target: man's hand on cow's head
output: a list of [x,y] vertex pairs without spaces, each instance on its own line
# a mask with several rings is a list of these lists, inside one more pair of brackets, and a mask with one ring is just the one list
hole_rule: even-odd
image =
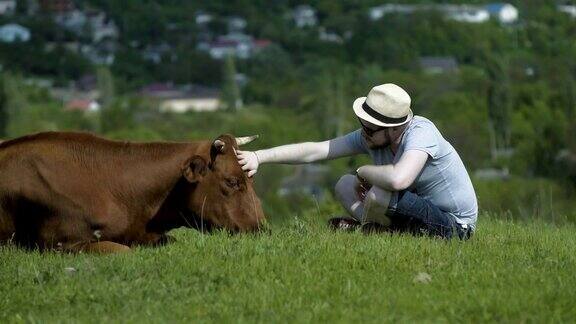
[[244,171],[247,172],[248,177],[252,177],[256,173],[260,163],[258,157],[256,153],[252,151],[245,151],[237,150],[236,153],[239,163]]

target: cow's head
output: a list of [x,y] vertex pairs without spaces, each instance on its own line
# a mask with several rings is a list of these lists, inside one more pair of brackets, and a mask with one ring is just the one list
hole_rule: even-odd
[[210,144],[209,155],[194,155],[183,165],[182,174],[190,189],[187,196],[189,210],[202,222],[206,222],[209,230],[212,227],[223,227],[233,231],[251,231],[259,229],[264,219],[264,215],[260,201],[253,188],[253,178],[249,178],[238,163],[235,151],[241,145],[252,141],[255,137],[236,138],[230,135],[221,135]]

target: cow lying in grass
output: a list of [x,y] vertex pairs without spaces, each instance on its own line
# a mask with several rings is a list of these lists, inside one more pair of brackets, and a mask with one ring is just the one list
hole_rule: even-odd
[[136,143],[113,141],[82,133],[47,132],[6,141],[0,144],[0,242],[11,242],[28,248],[53,249],[74,252],[107,252],[128,251],[133,244],[153,245],[166,243],[168,230],[184,226],[206,231],[221,227],[232,231],[253,231],[259,229],[264,216],[259,199],[254,191],[252,181],[240,168],[235,155],[235,149],[255,138],[236,138],[230,135],[221,135],[216,140],[185,143]]

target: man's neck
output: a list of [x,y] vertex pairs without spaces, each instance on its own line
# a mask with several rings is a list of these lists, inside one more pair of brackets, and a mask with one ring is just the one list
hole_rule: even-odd
[[392,141],[390,145],[390,148],[393,154],[396,155],[398,148],[400,145],[402,141],[404,135],[411,121],[407,123],[402,131],[402,133],[395,139],[397,140]]

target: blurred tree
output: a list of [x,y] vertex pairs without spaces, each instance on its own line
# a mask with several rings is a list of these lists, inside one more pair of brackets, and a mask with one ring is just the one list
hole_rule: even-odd
[[9,137],[16,137],[25,134],[24,125],[30,122],[26,117],[26,109],[28,105],[25,88],[20,77],[8,73],[4,73],[3,78],[6,104],[5,104],[7,119],[7,128],[6,135]]
[[346,81],[347,79],[344,72],[333,71],[333,73],[327,72],[319,78],[320,86],[319,99],[317,103],[320,114],[318,120],[322,120],[322,127],[325,138],[332,138],[344,135],[344,126],[346,122],[345,118],[345,109],[350,106],[345,100]]
[[502,153],[506,151],[510,147],[511,125],[511,114],[510,93],[508,73],[507,74],[505,58],[486,53],[484,56],[486,72],[488,76],[488,89],[487,98],[490,134],[492,138],[491,142],[493,159],[495,159]]
[[114,79],[112,74],[107,67],[99,67],[97,70],[97,84],[98,90],[100,94],[100,99],[101,107],[100,114],[99,131],[103,133],[111,130],[112,125],[117,124],[117,122],[114,117],[112,106],[114,102],[115,98],[115,92]]
[[283,89],[281,85],[291,84],[297,82],[296,72],[296,68],[289,53],[278,45],[273,44],[256,53],[252,59],[248,62],[247,73],[250,77],[250,81],[248,83],[244,93],[244,97],[247,103],[256,102],[267,104],[271,104],[278,101],[277,99],[281,96],[279,89]]
[[29,0],[20,0],[16,2],[16,14],[21,15],[26,15],[28,12],[30,4],[29,5]]
[[553,175],[555,160],[560,150],[565,147],[564,135],[570,125],[570,121],[566,117],[563,109],[550,107],[545,101],[540,100],[536,100],[533,105],[527,105],[521,106],[513,113],[513,124],[514,144],[516,148],[514,163],[510,166],[518,173],[528,175],[548,176]]
[[0,76],[0,138],[5,138],[7,134],[8,119],[7,104],[7,99],[4,84],[4,77],[1,73]]
[[223,97],[226,104],[228,110],[236,111],[241,108],[243,104],[240,91],[237,80],[237,72],[233,55],[227,55],[225,61],[224,74],[224,78]]
[[441,94],[436,98],[432,99],[431,108],[425,116],[431,119],[442,133],[442,134],[456,149],[468,168],[474,169],[485,166],[485,161],[490,158],[489,138],[487,132],[486,125],[488,117],[486,113],[486,103],[477,100],[476,96],[458,91],[452,91],[452,92]]
[[207,54],[187,47],[178,48],[177,55],[178,59],[172,62],[157,65],[155,71],[156,80],[169,81],[180,84],[193,83],[212,86],[216,86],[221,84],[223,75],[221,62],[213,59]]

